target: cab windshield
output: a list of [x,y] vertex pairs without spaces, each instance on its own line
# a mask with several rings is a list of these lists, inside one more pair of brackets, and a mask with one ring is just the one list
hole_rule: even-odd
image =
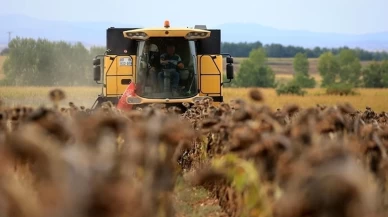
[[195,96],[198,92],[197,83],[196,54],[194,41],[189,41],[184,38],[159,38],[155,37],[147,40],[139,42],[137,54],[136,75],[136,94],[142,97],[147,98],[159,99],[164,98],[187,98]]

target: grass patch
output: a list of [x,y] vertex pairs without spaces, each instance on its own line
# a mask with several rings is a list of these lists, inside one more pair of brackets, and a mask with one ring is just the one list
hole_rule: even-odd
[[[265,103],[273,108],[273,109],[280,108],[288,104],[293,103],[297,104],[303,108],[314,106],[318,104],[325,105],[335,105],[339,103],[343,103],[347,102],[359,110],[364,111],[366,106],[370,107],[377,112],[388,111],[388,105],[385,100],[388,99],[388,89],[353,89],[359,94],[355,95],[342,96],[338,95],[326,95],[326,89],[321,88],[305,89],[307,91],[306,95],[302,96],[297,96],[283,95],[277,96],[275,89],[265,88],[261,88],[264,96]],[[238,88],[234,89],[230,88],[225,88],[224,91],[225,101],[228,102],[233,99],[239,98],[249,100],[247,93],[249,90],[249,88]]]
[[211,197],[207,190],[202,187],[194,187],[190,186],[184,181],[182,177],[179,177],[176,183],[175,192],[175,207],[178,217],[192,217],[215,216],[219,216],[223,215],[222,209],[219,206],[217,200]]
[[68,104],[68,102],[72,102],[79,106],[91,107],[96,99],[98,95],[101,91],[101,87],[28,87],[10,86],[5,87],[0,87],[0,97],[7,105],[12,106],[20,105],[29,106],[33,106],[48,105],[50,102],[48,97],[48,93],[51,89],[56,88],[60,88],[65,91],[66,95],[66,100],[59,105],[64,106]]

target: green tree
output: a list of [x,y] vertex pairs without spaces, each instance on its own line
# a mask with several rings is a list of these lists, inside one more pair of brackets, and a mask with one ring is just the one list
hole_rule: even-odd
[[360,85],[361,65],[359,58],[357,57],[355,52],[349,49],[344,49],[339,53],[338,57],[338,61],[340,68],[339,72],[340,82],[343,83],[350,84],[356,87]]
[[73,59],[72,54],[72,49],[71,44],[67,43],[63,41],[61,41],[53,43],[55,56],[55,62],[54,69],[56,73],[56,78],[54,84],[57,85],[71,85],[73,79],[75,79],[74,76],[73,72],[71,68],[73,64],[72,59]]
[[311,88],[315,87],[316,83],[315,79],[314,78],[309,76],[309,64],[308,59],[306,54],[300,52],[295,55],[293,63],[294,71],[294,80],[296,84],[303,88]]
[[92,77],[92,59],[99,54],[104,54],[105,48],[101,47],[93,47],[89,50],[84,47],[82,43],[71,44],[63,41],[53,42],[43,39],[33,40],[35,39],[22,38],[16,37],[9,44],[9,53],[7,58],[3,65],[3,69],[5,77],[1,84],[12,85],[96,85]]
[[369,88],[379,88],[388,87],[388,61],[385,61],[381,63],[375,61],[371,63],[362,71],[362,76],[364,87]]
[[9,44],[9,57],[5,61],[3,67],[5,79],[4,83],[8,84],[19,85],[30,85],[29,81],[33,81],[38,76],[37,63],[37,59],[36,41],[32,39],[22,39],[18,37],[12,40]]
[[303,96],[308,92],[304,90],[303,90],[301,86],[292,81],[285,84],[280,84],[276,89],[277,96],[278,95],[282,95],[286,94],[295,95],[299,95]]
[[[322,54],[326,52],[330,52],[334,55],[338,54],[343,50],[351,50],[347,47],[333,48],[330,49],[326,48],[315,47],[314,49],[310,49],[297,46],[286,46],[279,44],[268,44],[264,45],[258,41],[251,43],[242,42],[238,43],[222,42],[221,45],[221,52],[225,53],[229,53],[233,56],[238,57],[248,57],[251,50],[261,47],[264,47],[266,51],[268,57],[274,57],[289,58],[293,57],[298,53],[305,53],[308,58],[318,58]],[[373,52],[360,49],[351,49],[356,55],[360,60],[388,60],[388,52]]]
[[293,66],[295,74],[301,74],[306,76],[310,75],[308,74],[309,70],[309,64],[308,59],[306,54],[300,52],[296,54],[293,61]]
[[293,80],[294,80],[295,84],[296,84],[303,88],[314,88],[316,86],[316,82],[314,78],[313,77],[309,77],[301,74],[296,74]]
[[322,78],[322,81],[321,86],[323,87],[327,87],[336,82],[337,80],[338,75],[340,67],[333,53],[329,52],[326,52],[321,55],[320,55],[318,63],[318,70]]
[[81,44],[83,43],[75,43],[77,44],[73,45],[71,50],[72,52],[72,57],[71,61],[72,61],[71,69],[73,81],[72,80],[71,85],[82,85],[87,84],[91,82],[93,82],[92,71],[91,65],[92,67],[92,65],[89,51]]
[[381,65],[381,72],[383,87],[388,87],[388,60],[386,60],[382,62]]
[[362,72],[364,87],[371,88],[378,88],[383,87],[382,79],[381,74],[380,64],[377,62],[373,62],[367,66]]
[[248,59],[244,60],[241,64],[240,69],[236,77],[236,85],[242,87],[275,87],[275,74],[271,68],[266,65],[266,61],[267,59],[265,50],[263,48],[259,48],[251,51]]
[[36,42],[36,49],[35,47],[36,53],[36,72],[32,78],[30,78],[29,83],[32,85],[41,85],[48,86],[52,85],[55,80],[56,73],[53,69],[54,63],[55,65],[54,52],[53,47],[51,42],[47,40],[39,39]]

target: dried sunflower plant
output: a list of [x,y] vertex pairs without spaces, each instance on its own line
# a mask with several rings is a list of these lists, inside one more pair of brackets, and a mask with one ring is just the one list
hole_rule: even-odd
[[299,105],[291,104],[274,110],[265,103],[265,97],[259,89],[252,89],[249,93],[252,103],[239,99],[215,106],[211,98],[206,98],[192,105],[184,104],[186,110],[182,111],[178,108],[157,104],[131,111],[119,111],[110,103],[106,103],[100,108],[93,111],[69,102],[67,107],[59,106],[67,97],[62,89],[54,89],[47,96],[53,105],[44,107],[7,106],[6,102],[0,102],[0,190],[0,216],[25,217],[66,217],[122,217],[126,216],[169,217],[175,216],[174,201],[174,187],[179,176],[184,176],[186,182],[205,187],[219,202],[220,207],[231,217],[296,217],[309,216],[314,217],[333,216],[362,217],[366,216],[379,217],[387,216],[388,196],[387,188],[388,166],[387,152],[388,142],[388,113],[377,113],[367,106],[366,111],[357,111],[350,105],[345,103],[334,106],[318,106],[302,109]]

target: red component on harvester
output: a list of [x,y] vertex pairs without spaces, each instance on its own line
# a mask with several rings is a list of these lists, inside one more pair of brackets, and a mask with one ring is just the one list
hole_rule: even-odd
[[117,105],[117,109],[124,110],[131,110],[133,106],[132,104],[128,104],[126,101],[127,97],[134,97],[135,95],[135,85],[132,81],[128,86],[124,92]]

